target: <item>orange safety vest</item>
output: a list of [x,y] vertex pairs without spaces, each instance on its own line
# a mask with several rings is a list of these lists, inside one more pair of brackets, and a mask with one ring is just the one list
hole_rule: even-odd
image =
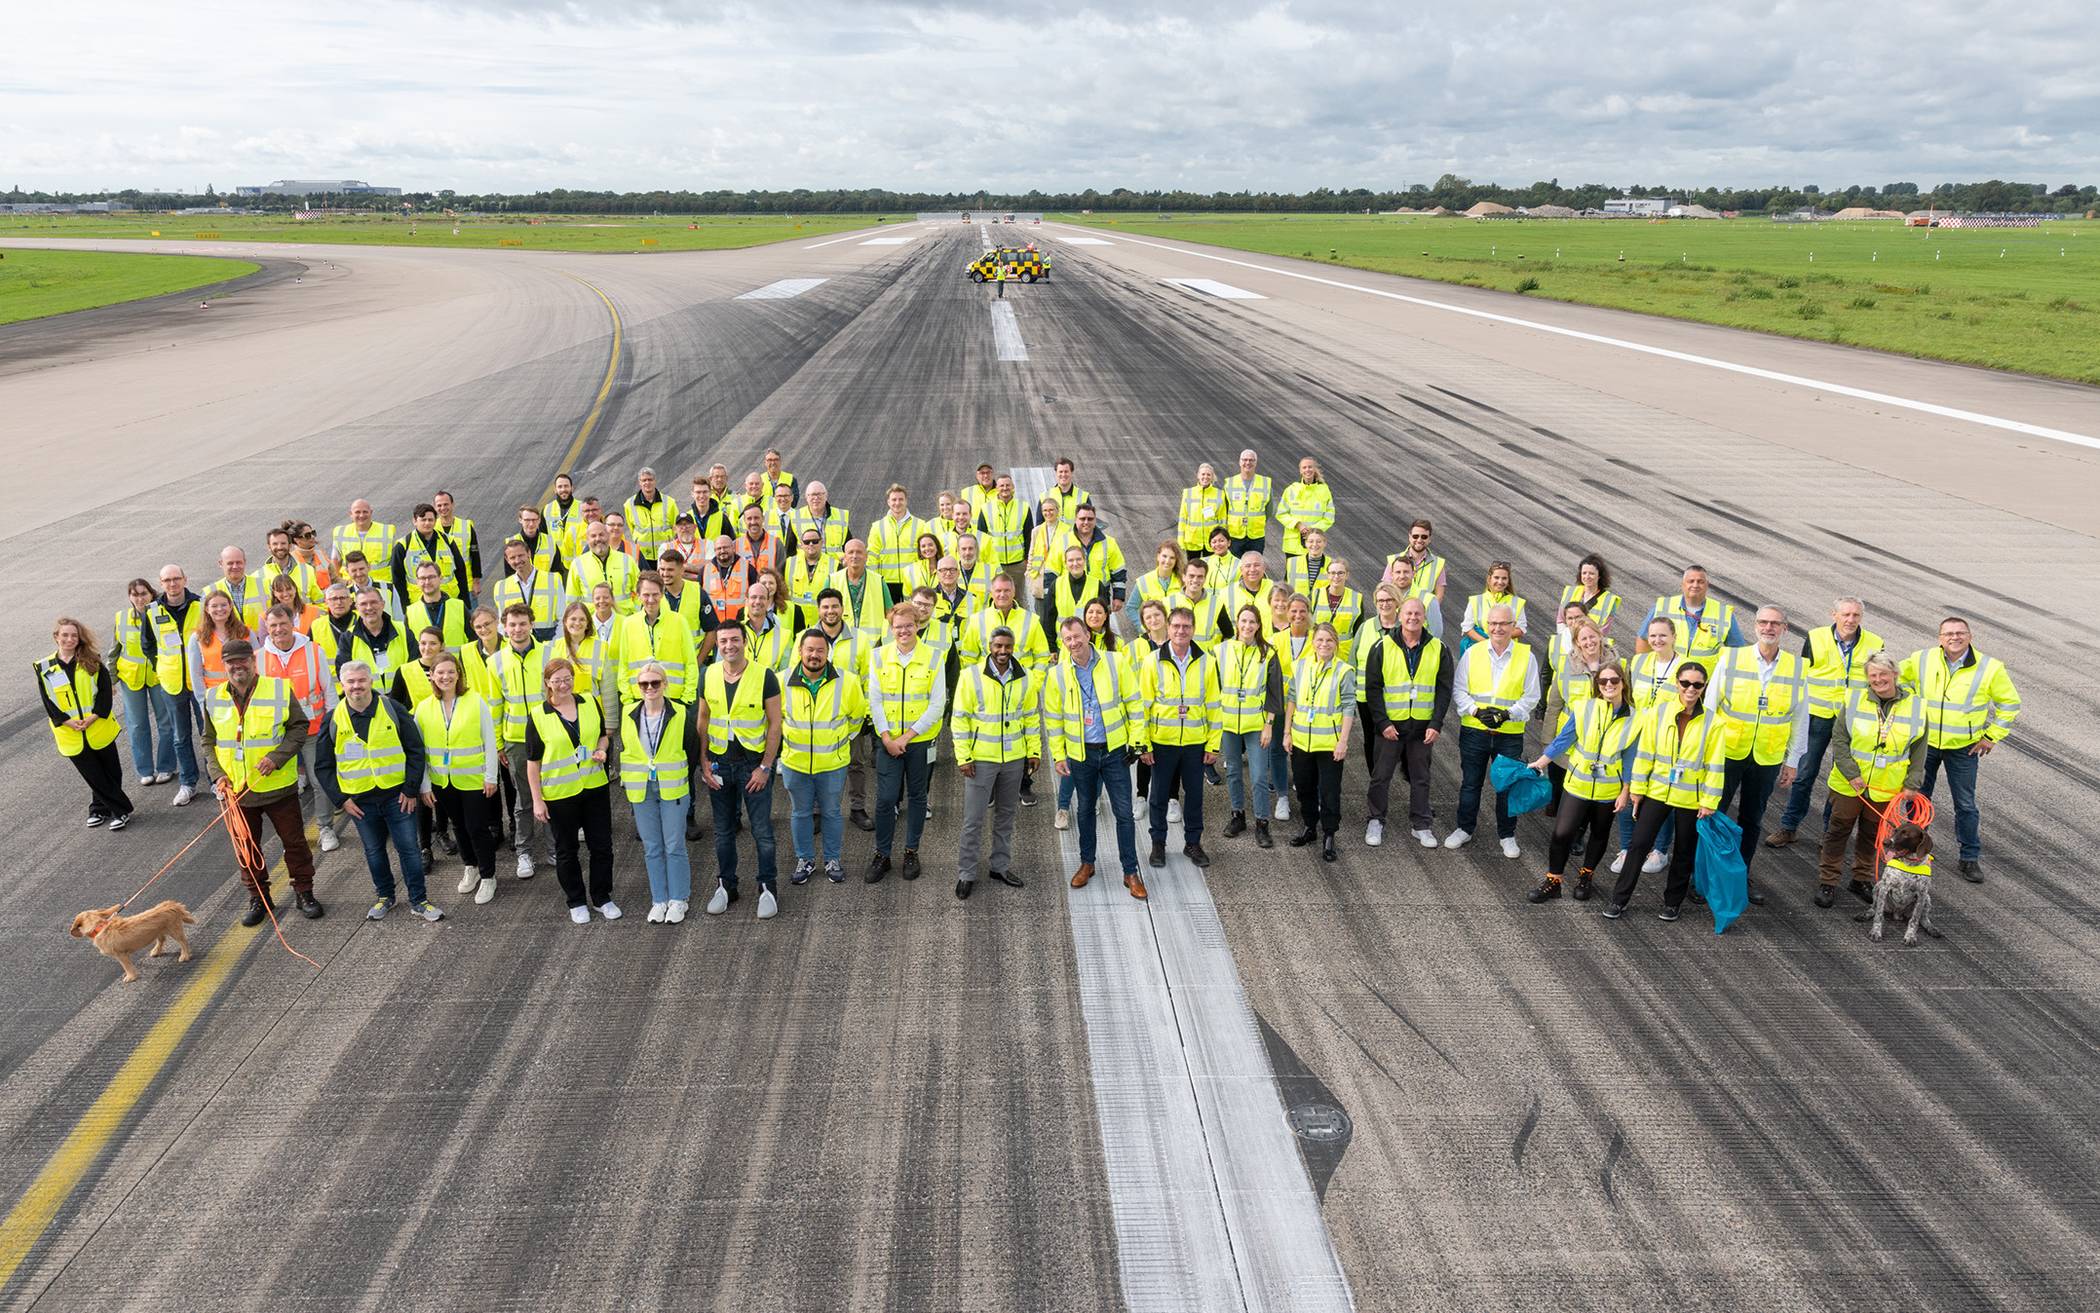
[[740,621],[746,604],[748,585],[745,562],[740,559],[727,574],[722,573],[711,559],[707,562],[702,573],[702,586],[709,597],[718,621],[725,623]]
[[193,691],[200,697],[208,690],[215,689],[224,684],[227,678],[227,671],[220,656],[221,640],[216,634],[208,635],[200,631],[198,636],[200,655],[199,687]]
[[310,721],[318,724],[323,711],[325,699],[325,681],[328,676],[318,644],[309,641],[288,657],[279,656],[265,643],[256,646],[259,673],[265,677],[285,680],[291,688],[293,699],[304,707]]
[[777,537],[772,531],[768,530],[763,533],[762,541],[754,547],[747,535],[739,534],[735,540],[735,548],[742,563],[747,566],[754,564],[769,566],[777,560]]

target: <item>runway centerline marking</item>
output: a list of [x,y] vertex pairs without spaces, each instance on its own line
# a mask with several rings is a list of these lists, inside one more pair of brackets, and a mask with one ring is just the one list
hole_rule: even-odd
[[1253,300],[1268,299],[1263,295],[1210,279],[1192,278],[1171,278],[1160,280],[1165,284],[1227,300]]
[[2074,432],[1773,370],[1422,297],[1124,235],[1118,241],[1128,243],[1483,320],[1500,323],[1700,366],[1848,397],[2100,451],[2100,436]]
[[[1120,886],[1112,817],[1104,800],[1097,812],[1097,855],[1102,870],[1087,890],[1066,890],[1097,1118],[1117,1237],[1120,1285],[1131,1313],[1161,1310],[1348,1310],[1353,1299],[1288,1124],[1273,1072],[1204,877],[1174,845],[1166,869],[1149,871],[1150,900],[1137,904]],[[1034,504],[1052,484],[1049,467],[1015,469],[1016,492]],[[1059,834],[1066,870],[1078,862],[1077,834]]]
[[783,279],[742,293],[733,299],[748,300],[790,299],[811,290],[827,281],[825,277]]
[[990,315],[997,356],[1000,361],[1025,362],[1030,358],[1018,326],[1012,303],[1002,298],[990,302]]

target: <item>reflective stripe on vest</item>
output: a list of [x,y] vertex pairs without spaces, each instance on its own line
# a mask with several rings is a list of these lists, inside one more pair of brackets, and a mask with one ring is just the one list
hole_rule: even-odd
[[235,792],[267,792],[291,786],[297,779],[298,761],[295,753],[269,775],[257,777],[253,772],[263,759],[283,743],[291,702],[290,687],[281,680],[259,677],[244,712],[223,684],[202,694],[205,713],[213,727],[217,760]]
[[1179,540],[1185,551],[1200,553],[1207,549],[1209,533],[1225,524],[1225,496],[1223,490],[1214,485],[1206,488],[1199,484],[1184,488],[1181,494],[1177,523]]
[[1169,746],[1207,743],[1211,732],[1206,711],[1211,701],[1209,672],[1215,667],[1212,656],[1193,647],[1185,673],[1176,663],[1169,648],[1162,647],[1152,655],[1153,673],[1148,712],[1148,741]]
[[1853,698],[1845,718],[1850,771],[1845,757],[1838,757],[1827,782],[1832,791],[1848,796],[1859,796],[1846,777],[1855,773],[1862,779],[1868,799],[1883,803],[1901,792],[1908,770],[1910,748],[1925,730],[1925,703],[1907,690],[1886,706],[1869,690]]
[[1224,643],[1219,661],[1220,698],[1223,731],[1237,733],[1260,733],[1264,721],[1269,666],[1274,654],[1234,638]]
[[[34,664],[38,677],[51,701],[67,719],[79,719],[93,708],[96,678],[77,664],[69,678],[54,654]],[[99,717],[84,732],[63,724],[50,726],[61,755],[77,757],[86,746],[100,750],[114,741],[119,731],[119,722],[113,705],[111,715]]]
[[522,653],[506,642],[489,661],[488,668],[501,700],[503,713],[501,736],[504,743],[523,743],[526,739],[526,725],[533,708],[544,700],[543,671],[547,649],[535,642]]
[[[907,657],[891,646],[879,647],[873,655],[870,674],[871,694],[881,699],[892,735],[908,732],[931,706],[933,684],[945,658],[922,639]],[[938,717],[932,727],[913,736],[913,742],[929,741],[938,735]]]
[[1806,688],[1798,659],[1791,653],[1778,652],[1771,678],[1760,686],[1758,653],[1756,647],[1735,648],[1719,662],[1716,707],[1724,723],[1728,757],[1735,760],[1753,756],[1758,765],[1780,765],[1788,749],[1797,706],[1805,695]]
[[738,683],[734,699],[728,693],[727,671],[720,662],[708,665],[703,677],[704,695],[709,712],[708,745],[711,753],[724,754],[729,750],[731,738],[753,752],[763,752],[766,732],[766,718],[763,695],[765,671],[748,663]]
[[1935,647],[1912,659],[1916,669],[1915,687],[1923,703],[1931,746],[1942,749],[1968,747],[1993,727],[2009,724],[2021,709],[2017,697],[2003,704],[1993,702],[1990,687],[2001,678],[2003,667],[1999,661],[1971,649],[1974,661],[1959,671],[1949,670],[1944,651]]
[[1234,539],[1256,539],[1265,536],[1272,488],[1270,477],[1257,474],[1251,477],[1235,474],[1225,485],[1226,506],[1225,527]]
[[1676,632],[1676,647],[1688,657],[1708,665],[1723,650],[1734,627],[1734,608],[1709,596],[1702,608],[1697,629],[1693,630],[1683,594],[1672,597],[1659,597],[1654,614],[1659,618],[1669,619]]
[[402,787],[406,776],[406,756],[403,742],[384,698],[375,695],[365,739],[357,736],[348,700],[338,703],[332,716],[337,779],[341,792],[351,795]]
[[[1508,711],[1529,692],[1536,678],[1536,658],[1528,645],[1512,642],[1508,660],[1499,679],[1490,687],[1492,643],[1480,642],[1469,648],[1461,660],[1459,675],[1476,709],[1492,707]],[[1474,715],[1462,716],[1462,725],[1489,732],[1518,735],[1524,734],[1525,723],[1515,719],[1507,720],[1499,729],[1491,730]]]
[[490,713],[486,702],[476,692],[460,690],[448,714],[441,700],[434,698],[415,708],[415,718],[426,752],[426,773],[432,785],[462,790],[480,790],[488,774],[483,730]]
[[1719,808],[1723,772],[1719,766],[1723,737],[1718,731],[1718,718],[1702,711],[1694,715],[1681,732],[1677,724],[1678,704],[1659,704],[1650,714],[1635,761],[1636,792],[1670,806]]
[[563,720],[542,701],[530,713],[543,745],[540,772],[542,797],[557,799],[574,795],[586,788],[604,786],[606,779],[602,763],[592,759],[592,753],[605,729],[595,699],[579,694],[575,699],[577,714],[577,736],[573,741]]
[[1865,660],[1883,647],[1882,638],[1862,628],[1857,634],[1848,654],[1837,641],[1834,624],[1810,631],[1808,637],[1809,654],[1806,681],[1812,716],[1827,719],[1840,715],[1851,698],[1866,688]]
[[327,680],[331,677],[324,665],[323,656],[316,644],[309,640],[287,655],[281,656],[266,643],[255,647],[260,675],[285,680],[291,689],[293,698],[302,705],[310,721],[319,722],[325,708]]
[[1637,726],[1632,712],[1593,698],[1574,709],[1575,735],[1569,749],[1565,785],[1576,796],[1592,801],[1614,800],[1627,784],[1624,751]]
[[837,666],[818,694],[812,694],[797,676],[787,681],[783,691],[783,764],[809,776],[848,765],[852,738],[859,730],[863,717],[847,715],[846,688],[853,674]]
[[689,711],[680,703],[666,700],[660,735],[654,753],[649,752],[648,739],[640,724],[643,710],[639,705],[622,716],[620,770],[623,787],[630,802],[640,802],[646,797],[651,780],[656,784],[660,801],[674,801],[690,793],[690,768],[683,740]]
[[954,729],[959,755],[967,751],[965,760],[1004,764],[1028,756],[1037,737],[1026,730],[1026,719],[1035,698],[1024,668],[1016,661],[1012,664],[1013,678],[1003,682],[990,676],[982,665],[974,666],[963,675],[971,697],[967,709],[958,703]]
[[1386,635],[1381,677],[1385,715],[1389,721],[1428,721],[1433,714],[1437,681],[1444,653],[1444,644],[1425,634],[1415,669],[1411,674],[1407,668],[1406,655],[1400,643]]
[[128,605],[118,609],[114,617],[111,653],[115,677],[124,687],[134,690],[143,689],[155,670],[146,660],[143,650],[144,619],[138,611]]
[[922,526],[919,520],[908,513],[901,519],[886,514],[877,520],[867,539],[869,570],[896,585],[903,581],[916,554],[916,542]]
[[1020,563],[1025,553],[1026,507],[1018,497],[1002,502],[995,496],[984,502],[978,514],[978,528],[982,539],[982,557],[1000,567]]
[[353,523],[335,526],[331,532],[331,557],[340,564],[351,551],[362,552],[369,566],[372,579],[391,582],[392,574],[390,548],[396,537],[395,526],[374,521],[367,530],[359,531]]
[[1340,696],[1340,680],[1347,664],[1337,658],[1321,664],[1314,659],[1299,661],[1293,676],[1293,712],[1291,727],[1294,748],[1307,751],[1332,750],[1339,741],[1344,708]]

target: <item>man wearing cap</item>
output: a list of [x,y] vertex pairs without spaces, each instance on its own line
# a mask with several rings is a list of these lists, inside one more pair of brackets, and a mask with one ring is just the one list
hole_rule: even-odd
[[258,838],[256,844],[235,846],[243,880],[252,897],[241,924],[253,927],[272,915],[268,871],[260,850],[264,819],[280,839],[297,909],[310,920],[324,915],[322,906],[313,895],[314,866],[298,799],[298,765],[300,750],[309,735],[309,721],[286,680],[258,678],[253,648],[247,640],[230,639],[219,653],[228,676],[223,683],[200,694],[205,769],[216,793],[235,800]]

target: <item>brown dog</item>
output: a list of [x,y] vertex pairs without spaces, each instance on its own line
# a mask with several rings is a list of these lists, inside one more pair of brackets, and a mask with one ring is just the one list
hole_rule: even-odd
[[176,900],[167,900],[146,911],[132,916],[118,915],[121,904],[81,912],[73,921],[69,933],[72,937],[89,939],[101,953],[118,961],[124,970],[124,982],[136,982],[140,977],[132,961],[133,955],[141,948],[151,945],[150,957],[161,956],[166,941],[173,939],[180,947],[179,961],[186,962],[192,958],[183,927],[197,922],[184,905]]

